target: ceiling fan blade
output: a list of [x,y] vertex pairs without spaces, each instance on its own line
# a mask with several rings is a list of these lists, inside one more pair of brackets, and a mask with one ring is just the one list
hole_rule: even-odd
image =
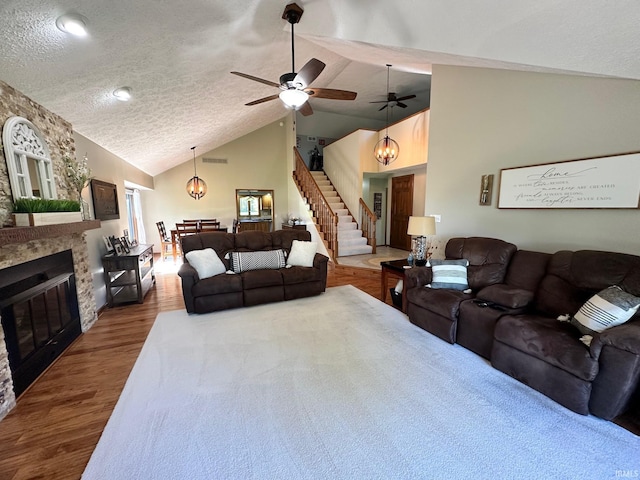
[[387,109],[388,103],[387,103],[381,107],[378,111],[381,111],[385,109],[386,107]]
[[331,99],[340,100],[354,100],[356,97],[358,93],[354,92],[343,90],[320,88],[311,88],[304,90],[311,96],[317,98]]
[[235,71],[230,72],[230,73],[236,75],[261,83],[278,88],[280,88],[280,84],[267,80],[247,74]]
[[384,100],[382,101],[372,101],[368,103],[387,103],[390,101],[388,100]]
[[416,98],[416,95],[408,95],[396,99],[396,101],[400,102],[406,100]]
[[402,108],[407,108],[407,105],[399,101],[397,101],[396,104],[396,106],[398,106]]
[[296,88],[306,88],[318,77],[325,67],[325,64],[321,61],[315,58],[313,58],[305,64],[297,74],[293,81]]
[[279,98],[279,94],[275,94],[273,95],[256,100],[253,101],[245,104],[247,106],[251,106],[255,105],[269,101]]
[[304,103],[299,110],[300,113],[304,116],[308,116],[313,114],[313,110],[309,102],[308,101]]

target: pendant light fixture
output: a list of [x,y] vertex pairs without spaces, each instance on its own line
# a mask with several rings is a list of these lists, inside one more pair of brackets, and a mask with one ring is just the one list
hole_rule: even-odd
[[[378,162],[386,166],[388,165],[397,159],[399,155],[399,146],[396,141],[389,137],[388,133],[389,121],[389,112],[392,107],[386,108],[386,124],[385,137],[377,142],[374,149],[374,154]],[[389,73],[391,65],[386,63],[387,69],[387,92],[389,92]]]
[[194,176],[188,181],[186,186],[187,192],[190,196],[197,200],[201,198],[205,195],[207,191],[207,187],[205,181],[201,179],[197,176],[196,167],[195,146],[190,148],[193,152]]

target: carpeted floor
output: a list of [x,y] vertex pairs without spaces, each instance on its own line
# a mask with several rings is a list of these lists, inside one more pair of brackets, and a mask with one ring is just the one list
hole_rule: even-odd
[[197,316],[178,311],[159,314],[85,472],[83,479],[301,479],[536,478],[589,479],[614,478],[640,470],[640,437],[599,418],[577,415],[491,367],[485,360],[459,346],[446,343],[410,324],[404,314],[350,286],[332,288],[318,297]]

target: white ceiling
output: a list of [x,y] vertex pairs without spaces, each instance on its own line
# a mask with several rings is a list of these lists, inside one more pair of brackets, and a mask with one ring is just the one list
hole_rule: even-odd
[[[290,27],[281,16],[287,1],[279,0],[2,0],[0,7],[0,79],[70,122],[76,131],[153,176],[192,158],[190,147],[197,145],[201,154],[287,115],[279,99],[249,108],[244,103],[279,92],[274,88],[229,74],[236,70],[277,82],[280,75],[291,70]],[[393,108],[394,120],[428,106],[431,65],[443,64],[610,76],[640,80],[640,2],[633,0],[613,2],[589,0],[497,0],[493,2],[418,0],[299,0],[305,12],[296,29],[296,68],[314,56],[328,65],[312,86],[358,91],[355,102],[311,99],[314,110],[384,120],[384,113],[369,102],[386,98],[386,63],[391,63],[391,90],[400,95],[417,94],[406,109]],[[54,22],[60,14],[77,12],[88,18],[89,35],[84,38],[71,37],[57,29]],[[133,101],[118,102],[110,93],[121,85],[133,88]]]

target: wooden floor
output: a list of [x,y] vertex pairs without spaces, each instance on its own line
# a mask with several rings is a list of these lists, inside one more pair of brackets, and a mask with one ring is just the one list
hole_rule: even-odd
[[[16,407],[0,423],[0,480],[46,479],[50,480],[79,479],[109,417],[158,312],[184,308],[179,280],[175,273],[157,274],[157,286],[150,291],[142,305],[131,305],[105,310],[91,329],[80,337],[19,399]],[[380,298],[380,271],[368,269],[338,266],[329,270],[328,287],[351,284],[375,297]]]
[[[157,314],[161,311],[184,309],[179,278],[175,273],[157,274],[157,286],[150,291],[142,305],[135,304],[104,310],[95,325],[72,344],[58,360],[18,399],[17,406],[0,423],[0,480],[22,480],[41,479],[52,480],[79,479],[97,443]],[[379,299],[380,293],[380,271],[339,266],[329,270],[328,287],[351,284]]]

